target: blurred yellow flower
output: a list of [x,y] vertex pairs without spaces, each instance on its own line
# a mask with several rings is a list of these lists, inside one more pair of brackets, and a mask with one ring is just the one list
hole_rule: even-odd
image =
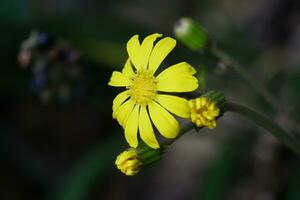
[[117,157],[115,163],[117,167],[120,171],[128,176],[133,176],[137,174],[140,171],[141,161],[139,160],[137,151],[134,149],[129,149],[125,151],[124,151],[120,154]]
[[126,87],[126,90],[117,95],[113,102],[113,118],[116,118],[120,124],[125,130],[125,138],[131,147],[138,147],[138,131],[142,140],[149,146],[153,148],[159,148],[159,144],[156,139],[152,125],[152,122],[163,137],[171,139],[174,138],[179,134],[179,123],[170,113],[170,112],[184,118],[189,118],[189,109],[187,100],[183,98],[167,94],[165,92],[187,92],[194,91],[198,86],[198,80],[193,76],[197,71],[185,61],[171,66],[157,75],[155,73],[162,62],[168,54],[172,51],[176,44],[176,40],[166,37],[160,40],[154,45],[155,40],[163,35],[155,33],[146,37],[140,45],[138,35],[134,35],[127,43],[127,50],[129,57],[122,71],[123,72],[114,71],[108,84],[117,87]]
[[216,127],[216,117],[218,117],[220,113],[220,109],[217,107],[216,103],[207,97],[200,97],[198,98],[189,100],[189,106],[191,110],[191,116],[190,116],[193,123],[194,123],[199,127],[205,126],[209,128],[210,129],[212,129]]

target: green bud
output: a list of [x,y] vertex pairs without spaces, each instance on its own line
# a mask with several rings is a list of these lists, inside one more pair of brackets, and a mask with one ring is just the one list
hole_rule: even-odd
[[209,43],[209,36],[206,30],[199,24],[195,21],[189,18],[182,18],[176,22],[174,27],[174,31],[175,37],[193,51],[205,49]]

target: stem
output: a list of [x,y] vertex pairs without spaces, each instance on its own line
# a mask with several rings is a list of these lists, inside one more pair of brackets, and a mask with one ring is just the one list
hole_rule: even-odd
[[237,103],[229,102],[227,100],[225,110],[228,111],[234,112],[239,114],[242,115],[268,131],[280,140],[292,150],[297,153],[300,153],[300,145],[299,138],[296,137],[296,135],[287,132],[274,122],[273,120],[257,111],[252,109],[248,107]]
[[[170,140],[166,140],[162,142],[162,145],[170,145],[172,144],[185,134],[194,128],[196,126],[191,122],[188,123],[188,124],[182,127],[180,132],[178,136],[179,137],[177,137],[174,139]],[[204,127],[200,127],[199,129],[203,128]]]
[[[249,75],[234,59],[225,52],[217,47],[215,44],[212,44],[210,49],[213,54],[221,60],[223,61],[226,66],[230,67],[246,82],[252,87],[254,91],[264,98],[265,101],[272,107],[273,111],[277,114],[280,113],[277,111],[282,109],[282,107],[280,103],[274,95],[270,93],[268,89],[258,80]],[[288,119],[291,122],[292,128],[295,131],[299,134],[300,132],[300,128],[295,120],[291,115]]]
[[212,53],[226,64],[226,66],[231,67],[235,72],[241,76],[241,78],[251,86],[255,92],[262,96],[265,100],[267,102],[271,105],[274,110],[277,110],[279,104],[280,103],[276,101],[276,99],[263,84],[256,79],[251,76],[233,59],[226,53],[225,52],[214,45],[213,44],[211,48],[210,49]]

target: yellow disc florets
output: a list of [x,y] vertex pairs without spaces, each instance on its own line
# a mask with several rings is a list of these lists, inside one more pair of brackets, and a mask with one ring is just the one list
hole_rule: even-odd
[[128,176],[133,176],[137,174],[140,170],[141,164],[142,164],[138,157],[138,154],[136,150],[131,148],[123,152],[117,156],[115,163],[117,167],[120,171]]
[[147,72],[138,72],[132,79],[132,85],[128,87],[129,89],[129,94],[137,103],[142,104],[146,104],[150,102],[155,98],[157,93],[156,88],[156,82],[155,77],[151,74]]
[[199,127],[205,126],[211,129],[216,127],[216,117],[218,117],[220,113],[220,111],[215,102],[210,99],[207,97],[200,97],[195,99],[189,100],[189,105],[191,112],[191,118],[192,122],[196,124]]

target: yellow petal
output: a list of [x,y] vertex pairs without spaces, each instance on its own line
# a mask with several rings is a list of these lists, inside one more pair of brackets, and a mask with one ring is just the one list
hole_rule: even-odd
[[173,113],[181,117],[185,118],[189,118],[190,116],[190,110],[188,105],[188,101],[185,99],[180,97],[174,96],[169,95],[159,94],[156,99],[158,103],[162,105],[164,108]]
[[171,66],[159,74],[156,78],[157,82],[158,81],[157,85],[157,89],[158,91],[171,92],[189,92],[194,90],[197,89],[198,85],[198,80],[192,75],[196,73],[196,71],[192,66],[185,62],[182,62]]
[[122,71],[122,73],[128,77],[129,78],[131,78],[134,74],[134,72],[131,65],[130,60],[131,59],[127,59],[127,60]]
[[130,147],[136,148],[138,145],[137,132],[138,130],[139,114],[140,105],[136,105],[130,115],[127,121],[127,123],[125,129],[125,137]]
[[140,52],[139,61],[140,69],[141,71],[146,70],[149,61],[149,57],[152,51],[154,42],[155,42],[157,38],[162,36],[162,34],[155,33],[146,37],[143,41],[141,45]]
[[130,60],[134,66],[137,70],[140,70],[141,63],[139,61],[140,49],[141,45],[140,47],[139,36],[137,35],[135,35],[131,37],[127,43],[127,50],[129,57]]
[[149,65],[148,69],[153,75],[162,62],[166,57],[173,49],[176,45],[176,40],[173,40],[175,39],[168,37],[166,37],[157,42],[157,43],[154,47],[150,56],[149,61]]
[[162,135],[166,138],[170,138],[168,139],[174,138],[178,135],[179,131],[179,124],[177,120],[167,111],[163,108],[157,103],[153,101],[150,105],[149,103],[149,112],[151,119],[156,127],[160,133]]
[[120,72],[116,71],[115,70],[112,74],[112,75],[108,84],[108,85],[118,87],[125,87],[129,85],[130,85],[131,81],[128,77]]
[[159,148],[159,145],[155,137],[151,122],[147,111],[146,106],[141,106],[140,114],[139,119],[139,130],[141,139],[149,146],[152,148],[156,149]]
[[113,101],[113,118],[115,118],[115,113],[119,108],[124,101],[129,97],[127,89],[126,91],[122,92],[115,97]]
[[130,99],[129,100],[122,104],[116,111],[113,115],[113,117],[117,119],[119,123],[122,127],[125,127],[129,116],[131,113],[135,105],[136,104],[134,100]]

